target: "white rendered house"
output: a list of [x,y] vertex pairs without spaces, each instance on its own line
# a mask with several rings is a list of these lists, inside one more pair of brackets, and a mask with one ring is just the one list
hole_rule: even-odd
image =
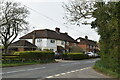
[[35,30],[21,37],[20,39],[24,39],[36,45],[40,51],[41,50],[48,49],[53,51],[55,51],[53,52],[58,51],[59,47],[62,51],[62,48],[64,50],[68,49],[66,47],[66,45],[69,45],[71,43],[76,43],[76,41],[66,33],[60,33],[60,28],[55,28],[55,31],[47,29],[39,30]]

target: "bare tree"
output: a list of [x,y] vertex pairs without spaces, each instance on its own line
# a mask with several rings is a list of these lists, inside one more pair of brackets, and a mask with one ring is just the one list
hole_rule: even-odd
[[74,0],[76,1],[69,1],[68,4],[64,3],[63,5],[63,9],[64,8],[66,12],[65,13],[65,18],[68,22],[69,23],[79,25],[82,23],[85,24],[87,24],[86,20],[87,22],[87,18],[88,19],[92,18],[92,13],[95,9],[94,6],[95,2],[86,1],[82,0],[84,1],[78,0]]
[[29,12],[23,5],[22,7],[20,3],[10,2],[1,2],[0,5],[0,31],[1,41],[4,47],[4,53],[7,53],[7,49],[9,45],[13,42],[21,31],[27,30],[27,26],[28,22],[25,21],[25,18],[28,16]]

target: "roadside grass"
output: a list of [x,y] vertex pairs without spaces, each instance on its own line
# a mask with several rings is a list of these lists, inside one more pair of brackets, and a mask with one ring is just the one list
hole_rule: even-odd
[[112,70],[109,69],[104,67],[100,60],[98,61],[97,61],[93,67],[94,70],[95,68],[95,70],[104,74],[113,78],[119,78],[120,80],[120,74],[117,73],[112,71]]
[[43,61],[31,61],[19,62],[5,62],[1,64],[0,65],[0,66],[5,67],[9,67],[22,66],[27,65],[40,64],[53,63],[57,62],[54,60],[45,60]]

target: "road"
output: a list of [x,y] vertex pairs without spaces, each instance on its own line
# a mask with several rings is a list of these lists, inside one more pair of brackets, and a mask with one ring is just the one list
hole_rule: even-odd
[[[12,67],[2,68],[2,73],[1,72],[0,74],[2,74],[2,79],[3,78],[32,78],[41,79],[48,78],[52,78],[57,77],[58,79],[60,75],[60,78],[63,74],[64,76],[66,75],[70,76],[67,74],[72,73],[74,73],[80,70],[82,71],[83,70],[91,68],[98,59],[89,59],[87,60],[66,60],[60,61],[57,63],[42,64],[28,65],[24,66]],[[86,72],[89,73],[89,72],[90,71]]]

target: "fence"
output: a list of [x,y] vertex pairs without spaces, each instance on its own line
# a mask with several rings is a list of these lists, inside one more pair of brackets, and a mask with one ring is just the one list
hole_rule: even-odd
[[21,61],[20,55],[2,55],[2,62],[11,61]]

